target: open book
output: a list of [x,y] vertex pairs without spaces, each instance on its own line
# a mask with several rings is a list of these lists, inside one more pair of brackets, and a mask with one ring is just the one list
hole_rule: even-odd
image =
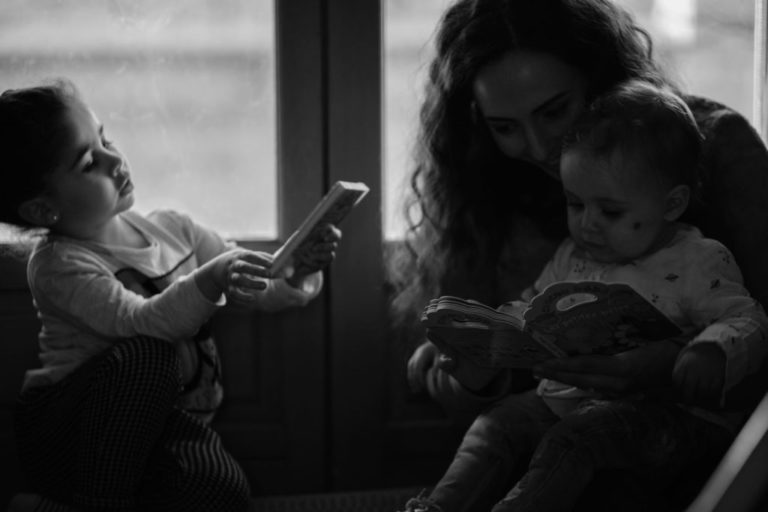
[[551,358],[579,354],[612,354],[637,347],[642,344],[679,335],[681,331],[674,323],[632,288],[626,284],[584,281],[555,283],[549,286],[528,304],[519,303],[515,309],[510,302],[505,313],[478,302],[449,296],[434,299],[425,309],[421,321],[428,330],[428,338],[439,347],[463,357],[475,365],[484,368],[529,368],[538,362]]
[[365,197],[370,189],[363,183],[359,182],[337,181],[328,192],[314,208],[298,228],[275,253],[271,271],[273,275],[278,275],[293,259],[294,255],[318,242],[320,228],[326,224],[338,225],[352,209],[356,205]]

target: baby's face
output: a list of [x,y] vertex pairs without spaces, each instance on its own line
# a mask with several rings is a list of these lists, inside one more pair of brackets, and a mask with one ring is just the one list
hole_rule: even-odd
[[561,161],[561,177],[567,202],[569,231],[576,244],[594,259],[604,263],[625,263],[656,251],[666,242],[671,222],[664,216],[668,209],[667,194],[659,184],[644,182],[641,171],[631,167],[639,164],[615,155],[610,158],[595,158],[577,149],[564,152]]

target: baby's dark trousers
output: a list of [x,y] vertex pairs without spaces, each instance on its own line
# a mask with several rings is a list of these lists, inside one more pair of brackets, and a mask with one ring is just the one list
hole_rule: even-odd
[[535,391],[531,390],[504,398],[481,414],[469,428],[449,468],[428,497],[445,512],[510,511],[559,512],[575,509],[588,486],[605,472],[624,472],[627,476],[647,484],[647,493],[661,492],[693,467],[709,463],[724,454],[733,436],[724,428],[699,418],[673,403],[650,400],[587,400],[574,412],[561,419],[551,411]]

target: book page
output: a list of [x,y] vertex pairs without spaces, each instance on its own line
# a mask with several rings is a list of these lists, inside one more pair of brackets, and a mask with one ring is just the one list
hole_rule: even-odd
[[427,337],[445,352],[454,352],[482,368],[528,368],[545,359],[562,355],[557,349],[553,350],[539,343],[529,334],[523,331],[523,322],[521,318],[494,309],[479,302],[448,296],[444,296],[432,301],[425,309],[422,318],[422,323],[427,329]]
[[621,283],[606,283],[590,281],[554,283],[533,299],[529,308],[524,314],[525,329],[541,342],[556,345],[568,354],[613,354],[638,347],[646,343],[678,336],[682,332],[673,322],[629,285]]
[[427,330],[427,337],[442,350],[465,359],[478,368],[529,368],[549,358],[583,354],[613,354],[638,347],[646,343],[679,335],[681,331],[674,323],[632,288],[624,283],[585,282],[554,283],[534,298],[522,314],[522,318],[474,301],[448,296],[432,300],[423,312],[421,322]]

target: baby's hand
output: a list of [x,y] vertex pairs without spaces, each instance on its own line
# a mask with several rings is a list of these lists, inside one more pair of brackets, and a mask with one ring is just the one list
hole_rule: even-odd
[[332,262],[335,258],[335,252],[342,237],[342,233],[338,228],[331,224],[325,224],[320,230],[317,238],[317,242],[310,246],[297,252],[293,258],[293,272],[287,280],[291,285],[295,285],[301,282],[305,276],[312,274],[324,268]]
[[257,295],[267,287],[266,279],[271,278],[270,269],[273,258],[270,253],[252,251],[244,249],[237,249],[230,252],[225,271],[224,281],[226,284],[224,292],[228,300],[243,305],[247,305],[257,300]]
[[724,351],[714,342],[708,343],[695,343],[684,348],[678,356],[673,371],[673,380],[678,391],[686,403],[714,406],[719,404],[724,385],[726,358]]

